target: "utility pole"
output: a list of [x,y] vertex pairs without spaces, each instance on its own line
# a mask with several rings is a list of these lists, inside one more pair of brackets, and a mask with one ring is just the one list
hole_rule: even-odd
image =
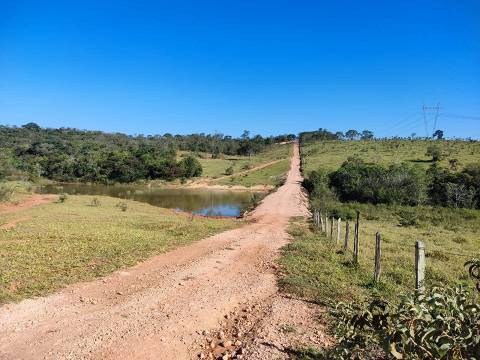
[[[423,103],[422,109],[424,121],[425,129],[425,133],[427,138],[429,137],[433,137],[433,133],[435,132],[437,125],[438,118],[440,109],[441,109],[440,104],[438,102],[436,106],[427,106]],[[433,114],[434,117],[433,128],[432,132],[429,135],[428,127],[428,123],[429,123],[427,115],[431,115],[429,114]]]

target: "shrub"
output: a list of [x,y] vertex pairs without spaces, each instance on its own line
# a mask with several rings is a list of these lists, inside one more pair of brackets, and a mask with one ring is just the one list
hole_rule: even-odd
[[123,202],[122,201],[119,205],[119,206],[121,210],[121,211],[126,212],[128,207],[127,203]]
[[99,199],[95,197],[95,199],[94,197],[91,201],[91,204],[89,205],[96,207],[100,206],[101,204],[100,200]]
[[186,158],[182,159],[179,163],[181,170],[182,177],[188,178],[200,176],[201,175],[203,170],[199,160],[191,156],[187,156]]
[[426,185],[424,173],[419,169],[404,163],[397,165],[392,165],[387,168],[377,164],[366,163],[362,160],[358,158],[349,158],[340,168],[330,174],[330,184],[335,190],[341,201],[347,201],[370,202],[375,204],[382,203],[396,203],[406,205],[418,205],[424,201],[426,192]]
[[337,347],[331,351],[328,358],[339,358],[346,359],[363,357],[366,351],[373,346],[381,347],[391,357],[398,359],[447,359],[464,358],[475,359],[480,352],[480,305],[471,301],[471,294],[463,288],[434,288],[422,296],[416,294],[409,296],[405,296],[396,308],[383,301],[375,300],[366,306],[342,303],[338,304],[333,314],[339,321],[337,335],[339,342]]
[[435,145],[431,145],[427,147],[426,155],[432,157],[432,160],[433,162],[437,162],[441,160],[443,155],[441,150],[439,146]]
[[68,195],[66,193],[62,193],[61,195],[60,193],[58,200],[60,203],[64,203],[67,199]]
[[417,220],[418,214],[414,211],[410,211],[403,209],[404,210],[400,210],[397,214],[399,217],[399,225],[405,227],[414,226],[418,225],[418,221]]
[[224,174],[228,176],[232,175],[234,172],[233,166],[228,166],[230,167],[226,168]]

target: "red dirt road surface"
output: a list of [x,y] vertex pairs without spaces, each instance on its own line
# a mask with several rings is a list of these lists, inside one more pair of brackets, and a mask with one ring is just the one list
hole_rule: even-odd
[[6,305],[0,308],[0,359],[187,359],[198,358],[198,344],[204,342],[204,334],[216,331],[227,314],[242,306],[262,303],[277,292],[276,281],[272,266],[278,254],[278,249],[288,242],[286,227],[290,217],[307,215],[307,202],[300,185],[299,156],[298,145],[295,144],[291,167],[285,184],[264,199],[262,203],[248,216],[253,222],[240,228],[221,233],[198,242],[152,258],[135,266],[94,281],[68,286],[62,291],[48,296]]

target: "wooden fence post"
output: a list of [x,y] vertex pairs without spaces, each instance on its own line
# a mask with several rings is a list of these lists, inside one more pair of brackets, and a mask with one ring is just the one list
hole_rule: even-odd
[[334,220],[333,215],[330,219],[330,239],[334,240],[333,239],[333,234]]
[[415,252],[415,264],[416,280],[415,287],[422,295],[425,291],[425,286],[424,282],[425,278],[425,244],[421,241],[416,241]]
[[354,263],[358,264],[359,246],[359,212],[357,209],[356,214],[356,220],[354,232],[354,253],[353,257]]
[[314,225],[317,229],[318,227],[318,212],[319,211],[315,210],[313,215]]
[[343,251],[346,252],[348,248],[349,234],[349,222],[347,218],[346,223],[345,238],[344,240]]
[[325,233],[327,236],[328,232],[328,215],[326,211],[325,213],[324,219],[325,221]]
[[321,231],[322,233],[324,230],[324,224],[323,217],[321,213],[319,213],[318,218],[319,218]]
[[340,216],[337,220],[337,236],[336,243],[338,244],[340,240],[341,228],[341,220]]
[[376,233],[375,252],[375,256],[374,277],[374,281],[376,284],[379,280],[381,271],[381,245],[380,247],[381,241],[381,236],[379,232]]

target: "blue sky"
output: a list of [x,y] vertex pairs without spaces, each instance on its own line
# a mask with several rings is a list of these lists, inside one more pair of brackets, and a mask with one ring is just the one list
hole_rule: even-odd
[[0,1],[0,124],[20,125],[32,121],[48,127],[72,127],[141,134],[216,132],[238,135],[245,129],[265,135],[316,129],[322,127],[333,130],[370,129],[380,136],[425,134],[421,113],[422,104],[434,105],[438,102],[443,107],[438,126],[449,136],[480,138],[480,4],[479,0],[445,1],[200,1]]

